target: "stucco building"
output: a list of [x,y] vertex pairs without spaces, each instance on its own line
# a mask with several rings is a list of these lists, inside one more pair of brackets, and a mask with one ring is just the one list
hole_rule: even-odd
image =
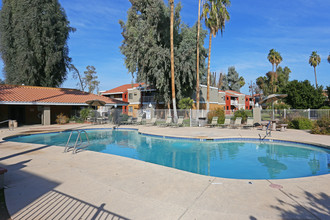
[[75,115],[83,108],[89,106],[84,102],[96,99],[104,101],[108,107],[118,107],[125,106],[128,104],[123,101],[110,98],[89,93],[74,89],[56,88],[47,87],[27,86],[5,85],[0,85],[0,121],[8,120],[8,119],[17,121],[19,125],[26,124],[24,125],[33,124],[42,124],[47,125],[55,123],[57,115],[61,114],[61,113],[69,117]]

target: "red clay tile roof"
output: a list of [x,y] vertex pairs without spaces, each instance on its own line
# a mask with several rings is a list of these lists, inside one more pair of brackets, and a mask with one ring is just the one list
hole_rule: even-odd
[[236,91],[230,90],[226,90],[225,92],[230,95],[245,95],[241,93]]
[[134,87],[138,87],[140,84],[143,85],[145,84],[143,83],[137,83],[133,84],[133,86],[132,88],[132,84],[126,84],[107,91],[101,93],[104,94],[123,93],[127,91],[127,89],[134,88]]
[[108,104],[127,105],[128,103],[110,98],[89,93],[74,89],[57,88],[45,87],[27,86],[5,85],[0,85],[0,105],[2,102],[9,103],[22,103],[45,104],[78,104],[85,105],[87,100],[91,100],[96,99],[104,101]]

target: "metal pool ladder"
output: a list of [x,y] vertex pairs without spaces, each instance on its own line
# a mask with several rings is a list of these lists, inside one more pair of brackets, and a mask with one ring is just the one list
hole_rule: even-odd
[[[64,151],[65,153],[68,152],[72,149],[72,153],[74,154],[78,151],[87,147],[91,144],[90,143],[87,132],[84,130],[72,130],[69,137]],[[69,143],[71,139],[73,133],[74,133],[77,132],[77,137],[74,145],[73,146],[69,146]],[[88,142],[88,144],[82,145],[83,141],[81,136],[83,132],[84,133]]]

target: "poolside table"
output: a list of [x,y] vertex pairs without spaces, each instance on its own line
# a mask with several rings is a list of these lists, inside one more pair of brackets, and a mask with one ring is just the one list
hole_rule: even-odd
[[279,120],[277,119],[273,120],[272,121],[272,131],[276,131],[276,124],[277,124]]

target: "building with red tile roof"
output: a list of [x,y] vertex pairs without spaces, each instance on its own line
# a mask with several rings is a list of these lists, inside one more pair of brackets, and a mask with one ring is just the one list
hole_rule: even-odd
[[[144,83],[136,83],[134,84],[128,84],[122,85],[113,89],[105,91],[106,92],[101,92],[101,95],[115,99],[124,101],[130,103],[126,106],[122,106],[122,112],[131,116],[135,117],[137,115],[133,113],[137,110],[147,108],[151,104],[156,107],[155,97],[156,91],[153,87],[148,86]],[[161,105],[157,105],[158,108]]]
[[[102,96],[89,93],[74,89],[56,88],[47,87],[27,86],[5,85],[0,85],[0,110],[2,114],[0,116],[0,121],[6,120],[8,119],[17,120],[19,124],[31,124],[44,123],[44,124],[54,123],[58,114],[63,113],[69,117],[77,111],[78,111],[83,107],[87,107],[86,101],[96,99],[104,101],[106,106],[123,106],[127,105],[127,102],[117,100]],[[46,118],[49,123],[45,121],[45,115],[49,115],[50,119]]]
[[142,86],[145,84],[143,83],[137,83],[133,84],[128,84],[122,85],[118,87],[108,90],[104,92],[101,92],[102,95],[109,95],[118,94],[122,94],[126,92],[127,92],[127,90],[135,87],[139,87],[140,85]]

